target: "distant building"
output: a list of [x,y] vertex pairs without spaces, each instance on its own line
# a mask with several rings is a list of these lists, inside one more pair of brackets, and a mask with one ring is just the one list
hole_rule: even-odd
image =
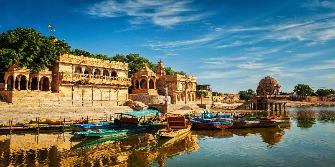
[[224,94],[220,96],[213,96],[213,102],[228,103],[236,103],[240,102],[239,94]]
[[197,85],[197,98],[200,102],[200,104],[204,104],[211,105],[213,102],[212,90],[208,84],[205,84],[201,85]]
[[5,72],[4,79],[4,90],[0,91],[0,95],[8,102],[20,105],[52,105],[87,106],[112,106],[121,105],[128,97],[128,88],[131,84],[130,80],[128,77],[128,64],[120,62],[104,60],[80,56],[79,56],[65,54],[60,56],[51,70],[45,69],[35,73],[26,68],[20,68],[14,65]]

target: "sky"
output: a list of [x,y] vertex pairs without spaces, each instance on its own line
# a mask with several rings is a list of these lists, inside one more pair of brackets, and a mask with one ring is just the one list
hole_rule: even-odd
[[31,27],[46,35],[50,35],[47,24],[52,24],[58,39],[62,39],[69,43],[72,47],[82,49],[94,53],[101,53],[109,55],[136,53],[146,57],[155,63],[162,59],[165,65],[197,77],[199,84],[210,84],[213,90],[223,92],[232,93],[251,88],[256,90],[259,80],[269,75],[277,79],[282,84],[282,91],[291,92],[297,83],[310,84],[314,89],[325,88],[335,88],[335,0],[282,0],[278,1],[260,0],[207,0],[167,0],[163,1],[149,0],[103,0],[99,1],[71,0],[0,0],[0,32],[4,32],[17,27]]

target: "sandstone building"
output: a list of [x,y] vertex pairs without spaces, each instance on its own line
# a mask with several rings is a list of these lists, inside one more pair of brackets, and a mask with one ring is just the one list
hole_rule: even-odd
[[24,68],[20,68],[14,65],[5,72],[2,90],[0,88],[0,94],[2,98],[8,102],[19,105],[36,106],[46,105],[79,106],[114,106],[124,104],[122,103],[128,99],[128,88],[131,84],[130,80],[128,77],[128,63],[119,62],[92,58],[65,54],[60,56],[57,62],[56,62],[51,70],[47,69],[35,73],[28,69]]
[[196,77],[189,76],[177,74],[175,75],[166,75],[163,62],[159,61],[156,72],[154,72],[146,66],[137,72],[132,76],[132,87],[131,92],[133,93],[129,95],[131,99],[141,101],[147,104],[149,103],[160,104],[167,102],[174,104],[191,104],[195,103],[196,97]]

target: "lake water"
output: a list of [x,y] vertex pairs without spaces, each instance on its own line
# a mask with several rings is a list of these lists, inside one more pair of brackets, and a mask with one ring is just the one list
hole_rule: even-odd
[[70,133],[54,134],[33,134],[0,136],[0,166],[103,166],[180,166],[184,167],[189,166],[193,167],[198,166],[212,166],[237,167],[262,166],[267,167],[271,166],[318,167],[324,166],[326,167],[335,166],[335,107],[310,107],[308,108],[290,108],[289,112],[292,117],[292,123],[279,128],[242,129],[218,131],[194,131],[183,139],[172,141],[160,141],[156,143],[149,143],[144,139],[145,134],[129,137],[131,138],[109,141],[106,139],[82,141],[74,138]]

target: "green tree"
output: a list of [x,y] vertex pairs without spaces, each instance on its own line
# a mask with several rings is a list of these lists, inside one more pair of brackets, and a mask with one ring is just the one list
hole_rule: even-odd
[[318,89],[315,93],[317,94],[315,95],[322,96],[327,96],[333,94],[335,94],[335,90],[331,89]]
[[127,62],[127,59],[124,55],[120,54],[116,54],[113,58],[112,56],[112,60],[115,61],[123,62]]
[[294,90],[293,90],[297,95],[302,96],[310,96],[314,94],[314,91],[313,90],[309,85],[305,84],[297,84],[294,88]]
[[249,89],[245,91],[239,91],[239,96],[241,100],[249,100],[254,96],[256,95],[255,91],[251,89]]
[[212,95],[215,96],[222,96],[223,94],[219,92],[214,91],[213,93],[212,91]]
[[79,49],[74,49],[73,51],[72,49],[70,53],[74,55],[81,56],[90,57],[94,57],[94,55],[87,51]]
[[70,47],[65,41],[59,40],[52,36],[51,37],[43,36],[41,33],[30,28],[18,28],[5,32],[0,35],[0,73],[2,73],[6,70],[11,66],[15,64],[21,67],[26,67],[36,72],[42,69],[52,67],[54,63],[57,59],[60,54],[66,53],[70,51]]
[[201,97],[207,97],[208,96],[208,92],[206,91],[196,90],[196,96],[200,98]]

